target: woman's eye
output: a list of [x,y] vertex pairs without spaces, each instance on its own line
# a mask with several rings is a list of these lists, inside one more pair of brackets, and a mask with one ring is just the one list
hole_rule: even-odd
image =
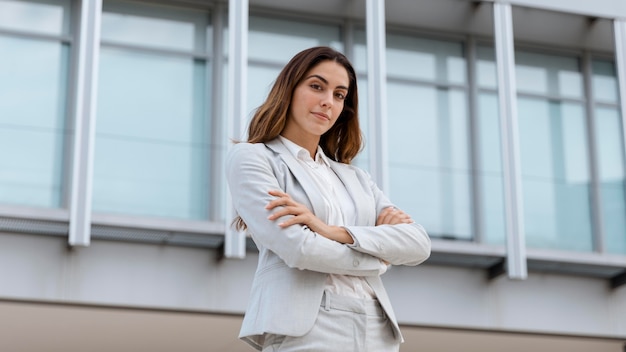
[[323,88],[318,84],[311,84],[310,87],[316,90],[320,90]]
[[343,93],[336,93],[335,95],[338,99],[343,100],[345,99],[345,94]]

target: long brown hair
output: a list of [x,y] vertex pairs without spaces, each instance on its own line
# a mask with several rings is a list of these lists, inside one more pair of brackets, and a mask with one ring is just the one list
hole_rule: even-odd
[[260,143],[267,142],[277,137],[283,130],[286,124],[293,94],[297,86],[304,78],[308,71],[323,61],[334,61],[343,66],[348,73],[349,83],[347,95],[344,101],[344,108],[333,127],[321,136],[319,143],[325,154],[330,158],[336,161],[349,164],[356,155],[361,151],[363,142],[358,117],[358,98],[356,74],[349,60],[341,53],[329,47],[314,47],[302,51],[295,55],[281,71],[276,80],[264,103],[257,109],[249,125],[248,134],[248,143]]
[[[320,46],[303,50],[294,56],[280,72],[264,103],[257,109],[249,125],[247,143],[263,143],[274,139],[282,132],[286,124],[293,94],[299,83],[304,79],[307,72],[323,61],[335,61],[346,69],[349,80],[349,85],[343,109],[333,127],[321,136],[319,145],[327,156],[336,161],[349,164],[352,160],[362,149],[363,141],[358,118],[358,94],[356,74],[349,60],[341,53],[329,47]],[[246,230],[247,226],[241,217],[237,216],[233,221],[234,227],[240,231]]]

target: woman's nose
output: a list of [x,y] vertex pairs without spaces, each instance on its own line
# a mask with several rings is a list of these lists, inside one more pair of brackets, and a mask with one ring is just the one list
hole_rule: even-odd
[[333,93],[327,93],[323,95],[323,96],[320,103],[322,106],[329,107],[329,108],[332,107],[333,101]]

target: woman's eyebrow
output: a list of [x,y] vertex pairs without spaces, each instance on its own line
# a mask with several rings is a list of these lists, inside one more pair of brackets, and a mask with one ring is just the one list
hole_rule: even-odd
[[[328,85],[329,83],[325,78],[321,76],[316,74],[313,74],[309,76],[305,79],[314,78],[316,78],[322,81],[323,83]],[[336,87],[336,88],[348,90],[348,87],[342,86],[344,85],[340,85]]]

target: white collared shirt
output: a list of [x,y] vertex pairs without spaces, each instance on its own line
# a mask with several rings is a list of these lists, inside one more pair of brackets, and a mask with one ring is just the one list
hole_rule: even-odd
[[[327,219],[320,219],[330,225],[337,226],[342,226],[349,225],[345,219],[356,219],[356,207],[345,186],[330,166],[330,162],[319,145],[315,156],[315,160],[311,158],[308,151],[284,137],[279,136],[281,141],[289,151],[299,162],[314,181],[324,201],[324,205],[326,208]],[[333,274],[329,274],[326,283],[326,288],[329,292],[344,296],[359,298],[375,298],[375,293],[363,277]]]

